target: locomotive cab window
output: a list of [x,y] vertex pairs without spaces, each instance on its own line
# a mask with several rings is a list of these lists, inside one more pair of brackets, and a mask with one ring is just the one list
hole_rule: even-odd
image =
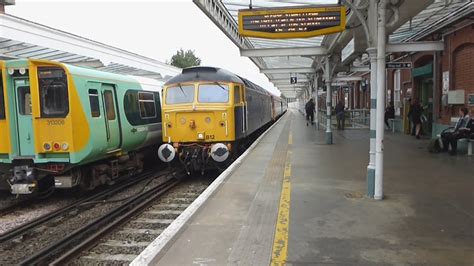
[[166,92],[166,103],[169,104],[177,104],[192,103],[194,100],[195,89],[193,85],[180,85],[182,86],[170,87],[168,88]]
[[101,113],[100,115],[99,97],[98,91],[95,89],[89,89],[89,97],[91,112],[91,116],[94,117],[100,117]]
[[0,70],[0,120],[6,119],[5,118],[5,108],[4,97],[3,84],[3,80],[2,73]]
[[201,103],[227,103],[229,100],[229,89],[228,85],[215,83],[217,84],[207,84],[199,85],[198,100]]
[[138,93],[139,98],[139,102],[140,114],[141,118],[155,118],[157,114],[156,115],[155,95],[152,93],[139,92],[141,93]]
[[234,89],[234,103],[238,104],[239,103],[241,102],[241,95],[240,88],[239,86],[235,86]]
[[66,117],[69,112],[69,104],[68,93],[67,76],[64,70],[58,67],[39,67],[38,70],[39,94],[40,94],[41,117],[56,118],[61,118]]

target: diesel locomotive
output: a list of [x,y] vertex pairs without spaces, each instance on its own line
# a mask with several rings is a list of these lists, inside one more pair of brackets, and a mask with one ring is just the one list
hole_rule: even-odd
[[8,189],[15,194],[29,194],[41,190],[47,191],[54,188],[69,188],[79,186],[88,191],[102,184],[111,183],[121,175],[142,172],[145,153],[152,151],[154,155],[161,142],[161,89],[163,84],[155,80],[109,73],[55,62],[40,60],[15,60],[0,62],[0,189]]
[[184,166],[188,173],[199,171],[203,172],[210,164],[216,167],[227,162],[253,134],[266,125],[274,121],[287,110],[287,103],[285,99],[271,94],[264,89],[248,80],[223,69],[211,67],[193,67],[184,69],[181,73],[170,80],[164,85],[162,107],[162,121],[163,142],[158,151],[159,158],[165,162],[170,162],[177,158]]

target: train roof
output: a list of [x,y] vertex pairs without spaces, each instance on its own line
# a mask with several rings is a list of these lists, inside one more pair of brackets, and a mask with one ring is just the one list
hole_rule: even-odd
[[194,82],[198,81],[205,82],[223,82],[244,83],[247,87],[262,92],[260,93],[271,95],[268,91],[250,81],[235,74],[227,70],[221,68],[204,66],[198,66],[196,67],[191,67],[183,69],[181,74],[179,74],[171,79],[165,83],[165,86],[168,85],[189,82]]

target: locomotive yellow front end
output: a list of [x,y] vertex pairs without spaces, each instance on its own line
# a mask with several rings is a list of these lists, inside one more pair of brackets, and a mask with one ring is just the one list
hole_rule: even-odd
[[186,167],[189,173],[194,170],[203,172],[212,159],[213,163],[224,163],[229,157],[236,139],[235,116],[235,110],[243,107],[241,92],[241,84],[223,81],[195,81],[191,82],[176,83],[167,85],[163,92],[163,140],[164,144],[160,147],[158,154],[161,160],[169,162],[177,157]]

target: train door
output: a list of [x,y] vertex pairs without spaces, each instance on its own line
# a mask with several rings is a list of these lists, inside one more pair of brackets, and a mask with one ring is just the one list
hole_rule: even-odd
[[13,80],[16,102],[17,120],[18,136],[19,156],[35,156],[34,143],[33,125],[32,116],[32,106],[30,88],[29,79],[23,78],[15,78]]
[[234,108],[235,118],[235,134],[236,139],[240,138],[244,136],[245,136],[245,130],[246,132],[245,123],[246,118],[245,115],[245,103],[243,99],[241,86],[236,85],[235,87],[234,85],[234,102],[235,110]]
[[119,149],[121,145],[121,136],[119,116],[118,111],[116,99],[116,95],[115,86],[108,84],[101,84],[101,90],[104,113],[104,116],[106,132],[107,146],[107,151],[113,151]]

